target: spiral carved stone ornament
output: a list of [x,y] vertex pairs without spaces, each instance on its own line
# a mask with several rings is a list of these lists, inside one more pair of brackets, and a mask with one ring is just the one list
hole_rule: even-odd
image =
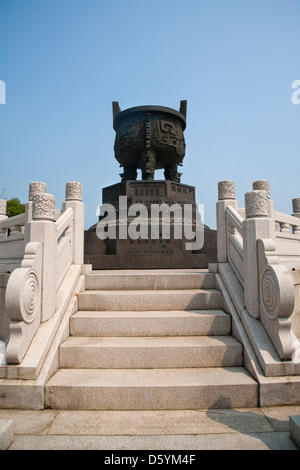
[[265,269],[265,270],[261,280],[261,289],[262,299],[264,306],[266,315],[271,319],[277,318],[280,299],[279,298],[279,287],[277,279],[272,269],[269,267]]
[[287,267],[281,264],[273,264],[275,265],[270,265],[265,268],[260,279],[260,283],[261,301],[263,305],[263,309],[265,314],[269,319],[273,320],[280,317],[289,318],[293,313],[295,302],[294,284],[293,279]]
[[40,310],[40,287],[38,277],[36,271],[31,268],[19,268],[12,272],[7,288],[6,295],[6,306],[9,316],[12,321],[23,321],[27,323],[31,323],[39,312]]

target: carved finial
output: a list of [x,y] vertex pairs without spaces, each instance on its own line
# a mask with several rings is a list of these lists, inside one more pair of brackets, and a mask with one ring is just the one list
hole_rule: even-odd
[[0,215],[6,215],[7,201],[3,199],[0,199]]
[[235,199],[235,185],[233,181],[229,180],[223,180],[218,183],[218,200]]
[[32,218],[35,220],[48,220],[55,221],[54,213],[55,215],[55,199],[54,195],[50,194],[43,193],[39,193],[33,196]]
[[82,184],[78,182],[68,182],[66,185],[66,193],[65,197],[66,201],[72,201],[70,200],[81,201],[82,199]]
[[254,190],[245,194],[245,212],[246,218],[265,217],[269,217],[269,213],[270,209],[268,194],[265,190]]
[[46,193],[46,184],[42,182],[33,182],[29,184],[29,201],[32,201],[35,194],[44,193]]
[[293,215],[298,216],[296,217],[300,217],[300,198],[295,198],[292,200],[293,210]]
[[268,180],[258,180],[254,182],[253,183],[253,190],[263,190],[267,192],[268,196],[269,199],[270,197],[270,185]]

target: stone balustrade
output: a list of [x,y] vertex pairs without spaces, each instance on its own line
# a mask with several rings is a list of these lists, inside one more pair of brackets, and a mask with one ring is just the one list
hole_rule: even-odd
[[14,240],[22,239],[22,248],[19,263],[15,268],[9,278],[6,289],[5,299],[6,311],[10,321],[10,327],[9,338],[6,350],[6,362],[12,364],[17,364],[21,362],[32,339],[36,333],[40,323],[51,319],[55,313],[57,292],[72,264],[83,265],[84,209],[81,183],[75,182],[69,182],[66,186],[66,198],[61,211],[55,210],[55,199],[54,195],[46,193],[46,184],[41,182],[32,182],[29,186],[29,200],[26,205],[26,213],[10,218],[5,217],[6,208],[4,202],[0,202],[0,267],[1,265],[1,254],[7,258],[13,255],[8,248]]
[[[219,182],[218,187],[217,220],[218,265],[229,264],[239,283],[243,288],[243,302],[246,313],[261,322],[272,342],[281,360],[290,360],[299,356],[299,343],[292,330],[290,318],[294,310],[295,302],[295,294],[293,278],[291,274],[292,266],[296,269],[300,269],[300,228],[297,220],[300,216],[300,198],[293,199],[293,215],[282,214],[275,211],[273,202],[270,196],[270,186],[267,180],[258,180],[253,183],[253,190],[245,194],[245,209],[240,209],[235,198],[235,187],[233,182],[228,180]],[[239,301],[234,298],[234,303]],[[254,344],[257,339],[253,338]]]

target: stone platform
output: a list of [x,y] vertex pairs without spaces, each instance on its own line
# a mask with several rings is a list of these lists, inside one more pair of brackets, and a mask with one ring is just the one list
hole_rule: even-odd
[[[89,230],[85,231],[85,264],[93,264],[93,269],[168,269],[207,268],[209,263],[215,263],[217,255],[216,231],[204,225],[204,246],[199,250],[186,250],[187,238],[175,239],[172,232],[174,225],[174,214],[170,211],[171,234],[170,239],[164,239],[161,235],[156,239],[150,239],[150,224],[149,228],[149,238],[133,240],[129,236],[126,240],[116,239],[99,240],[96,231],[97,224],[93,225]],[[147,181],[129,180],[102,189],[102,198],[103,204],[110,204],[116,209],[118,230],[121,218],[119,211],[119,196],[127,196],[127,208],[134,204],[142,204],[147,207],[149,216],[151,206],[155,204],[160,205],[165,204],[170,207],[175,204],[182,208],[182,218],[184,205],[188,204],[191,209],[191,218],[194,232],[196,221],[196,210],[195,187],[167,180]],[[162,230],[162,219],[159,225],[160,234]],[[129,224],[133,219],[127,219]]]
[[111,455],[111,451],[129,456],[128,451],[144,451],[140,458],[144,458],[150,453],[155,455],[155,451],[168,450],[189,452],[201,457],[196,451],[207,450],[298,450],[295,434],[290,424],[292,418],[299,418],[300,406],[275,406],[277,407],[257,408],[192,410],[132,411],[85,411],[63,410],[30,410],[0,409],[0,421],[13,423],[13,433],[3,444],[3,449],[14,450],[102,450],[102,464],[106,455]]

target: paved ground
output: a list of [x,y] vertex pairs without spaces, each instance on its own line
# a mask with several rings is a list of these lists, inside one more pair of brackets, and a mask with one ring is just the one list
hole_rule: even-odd
[[0,420],[13,420],[14,432],[13,440],[8,450],[116,450],[120,451],[137,450],[255,450],[299,450],[290,435],[289,422],[289,415],[300,415],[300,406],[281,406],[265,408],[233,409],[166,411],[89,411],[45,410],[37,411],[0,409]]

